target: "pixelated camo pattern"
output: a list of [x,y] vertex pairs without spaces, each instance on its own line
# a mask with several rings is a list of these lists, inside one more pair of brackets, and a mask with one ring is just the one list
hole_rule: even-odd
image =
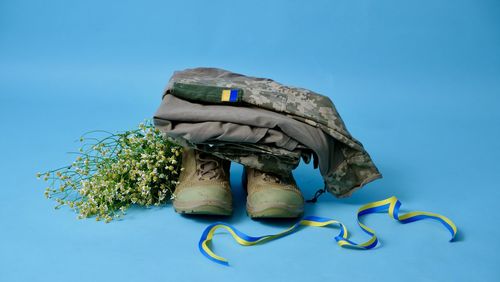
[[[301,121],[319,128],[340,142],[343,157],[338,166],[327,175],[323,175],[328,191],[338,197],[349,196],[356,189],[373,180],[381,177],[381,175],[360,142],[353,138],[346,128],[344,123],[330,98],[306,89],[283,85],[270,79],[245,76],[220,69],[212,68],[196,68],[175,72],[166,88],[167,92],[175,82],[200,85],[243,89],[242,101],[247,104],[282,113]],[[296,167],[300,158],[300,154],[287,151],[269,155],[265,153],[249,155],[238,154],[237,146],[227,151],[223,148],[213,148],[209,151],[214,154],[243,164],[262,169],[276,167],[287,169]],[[286,153],[284,158],[281,153]],[[191,144],[192,148],[197,145]]]

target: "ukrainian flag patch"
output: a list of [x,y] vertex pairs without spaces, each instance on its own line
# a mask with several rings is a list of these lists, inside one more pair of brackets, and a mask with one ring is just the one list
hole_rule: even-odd
[[238,89],[224,89],[223,91],[222,89],[221,101],[226,102],[237,102],[238,98]]

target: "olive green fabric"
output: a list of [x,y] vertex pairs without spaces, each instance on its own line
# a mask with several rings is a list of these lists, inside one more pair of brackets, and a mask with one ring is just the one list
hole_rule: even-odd
[[[322,174],[327,190],[336,196],[341,197],[349,196],[354,191],[371,181],[382,176],[361,143],[349,134],[332,101],[327,97],[303,88],[287,86],[266,78],[250,77],[220,69],[210,68],[197,68],[175,72],[167,85],[164,95],[169,93],[180,98],[201,103],[229,104],[222,100],[219,91],[230,89],[238,89],[238,97],[236,105],[244,107],[257,107],[273,111],[320,129],[334,139],[336,144],[328,157],[332,159],[335,166]],[[254,144],[232,144],[232,151],[225,151],[225,145],[221,143],[205,144],[195,144],[183,139],[185,145],[215,153],[214,147],[219,148],[216,152],[220,157],[231,156],[225,158],[235,160],[236,155],[240,163],[257,168],[254,162],[271,161],[280,161],[282,156],[276,159],[273,150],[266,151],[269,157],[265,158],[266,150],[260,146],[255,150],[262,153],[260,156],[243,149]],[[155,125],[161,124],[165,119],[155,113]],[[207,95],[202,95],[205,90],[213,94]],[[293,154],[286,150],[280,153],[289,154]],[[274,166],[280,166],[280,162],[276,162]],[[182,90],[179,95],[179,85]],[[210,91],[207,87],[214,87]],[[239,146],[242,150],[238,151]]]
[[[222,144],[223,148],[233,144],[237,146],[237,154],[247,156],[253,153],[249,148],[245,148],[246,152],[242,152],[242,147],[252,143],[254,148],[268,149],[273,148],[283,149],[284,153],[279,153],[277,157],[295,155],[288,152],[300,151],[305,154],[312,150],[318,158],[319,167],[322,174],[326,174],[333,166],[337,165],[329,155],[334,150],[335,140],[318,128],[296,120],[279,113],[256,107],[245,107],[219,104],[215,105],[190,102],[169,94],[164,97],[161,105],[156,115],[157,119],[156,125],[164,132],[175,139],[184,139],[196,144]],[[250,166],[260,170],[271,171],[284,174],[289,173],[290,169],[279,171],[286,168],[282,163],[288,163],[282,160],[278,166],[275,162],[265,163],[244,161]],[[299,163],[298,156],[294,167]]]
[[[172,95],[191,101],[197,101],[209,103],[232,103],[241,102],[243,94],[243,91],[240,89],[232,89],[225,87],[221,87],[202,85],[182,83],[174,83],[169,91]],[[227,101],[223,101],[222,94],[224,90],[231,90],[236,91],[237,95],[236,100],[231,102]]]

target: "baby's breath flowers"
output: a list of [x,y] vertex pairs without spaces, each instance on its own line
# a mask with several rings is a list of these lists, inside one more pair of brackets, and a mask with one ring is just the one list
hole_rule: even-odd
[[58,203],[56,208],[66,205],[78,213],[78,218],[95,217],[96,221],[103,220],[109,222],[114,219],[123,216],[130,205],[134,204],[146,207],[166,203],[172,197],[181,167],[181,147],[165,139],[149,120],[139,125],[138,129],[117,133],[111,133],[103,131],[94,131],[83,135],[80,139],[82,146],[77,154],[76,160],[70,165],[43,173],[38,173],[37,177],[42,178],[50,184],[45,191],[45,197],[53,199]]

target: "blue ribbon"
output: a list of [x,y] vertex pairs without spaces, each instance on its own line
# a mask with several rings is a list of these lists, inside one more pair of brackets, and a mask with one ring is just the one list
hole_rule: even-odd
[[399,215],[399,209],[402,203],[394,196],[387,199],[366,204],[358,209],[357,218],[358,224],[363,231],[372,237],[365,242],[359,244],[349,240],[349,236],[347,228],[341,222],[328,218],[313,216],[306,216],[290,227],[276,234],[253,237],[246,234],[231,225],[221,222],[217,222],[210,225],[205,229],[199,241],[198,247],[200,251],[204,256],[213,261],[225,265],[229,265],[228,260],[215,254],[209,247],[209,243],[212,241],[215,231],[221,228],[227,230],[240,245],[249,246],[254,245],[279,238],[293,233],[299,230],[300,226],[308,226],[323,227],[332,225],[336,225],[340,227],[340,232],[335,238],[339,246],[343,247],[368,250],[377,246],[378,240],[374,230],[363,224],[360,219],[364,215],[375,213],[387,212],[389,216],[404,224],[424,219],[433,219],[438,221],[448,229],[451,234],[450,242],[454,239],[457,233],[457,226],[448,218],[439,214],[428,212],[417,211]]

